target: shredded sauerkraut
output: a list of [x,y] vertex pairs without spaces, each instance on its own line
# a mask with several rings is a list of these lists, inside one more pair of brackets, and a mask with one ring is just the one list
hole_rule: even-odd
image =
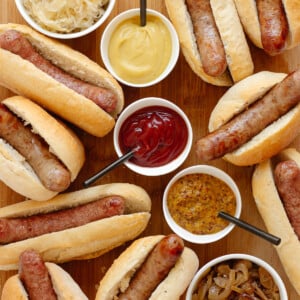
[[82,31],[92,25],[104,14],[106,6],[109,0],[23,0],[23,5],[33,19],[43,28],[53,32],[62,33],[69,33]]

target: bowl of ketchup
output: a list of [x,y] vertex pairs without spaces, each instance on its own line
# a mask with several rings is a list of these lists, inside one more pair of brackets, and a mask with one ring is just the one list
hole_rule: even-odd
[[192,145],[193,135],[192,128],[189,120],[185,113],[177,105],[170,101],[165,99],[153,97],[149,97],[135,101],[124,109],[117,120],[114,130],[114,147],[117,154],[120,157],[133,150],[134,150],[133,156],[124,163],[128,168],[137,173],[149,176],[156,176],[166,174],[171,172],[178,168],[185,160],[189,154]]

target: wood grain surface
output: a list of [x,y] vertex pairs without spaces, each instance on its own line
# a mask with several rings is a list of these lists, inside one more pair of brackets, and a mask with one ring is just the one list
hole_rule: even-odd
[[[140,89],[123,86],[126,106],[137,99],[152,96],[165,98],[174,102],[184,110],[191,121],[193,129],[195,141],[207,132],[207,126],[210,113],[220,97],[224,94],[227,88],[213,86],[204,82],[194,74],[185,61],[181,53],[175,68],[169,76],[159,84],[154,86]],[[210,260],[218,256],[230,253],[245,253],[255,255],[267,261],[280,273],[288,291],[289,299],[294,300],[299,298],[284,272],[274,247],[269,243],[239,228],[235,228],[226,239],[207,245],[186,244],[195,250],[199,258],[201,266]],[[149,225],[142,235],[165,234],[171,232],[163,217],[162,208],[162,197],[164,189],[171,178],[177,171],[167,175],[150,178],[136,174],[124,166],[120,166],[98,181],[99,184],[114,182],[128,182],[140,185],[150,194],[152,201],[152,215]],[[129,244],[128,243],[98,258],[90,260],[70,262],[62,265],[80,286],[89,299],[95,299],[97,285],[112,262]],[[103,138],[95,138],[75,128],[74,129],[82,140],[85,146],[87,158],[86,162],[76,181],[72,184],[69,190],[81,189],[84,181],[96,172],[116,159],[112,140],[113,136],[112,132]],[[236,181],[241,192],[243,204],[241,218],[265,230],[264,225],[255,205],[251,191],[251,177],[254,167],[236,167],[220,159],[209,163],[226,171]],[[102,32],[109,20],[122,11],[139,6],[139,0],[118,0],[112,14],[107,22],[103,24],[101,28],[85,37],[63,42],[85,54],[102,65],[99,47]],[[270,57],[250,44],[251,52],[255,65],[255,72],[263,70],[289,72],[300,66],[300,47],[295,48],[275,57]],[[25,24],[17,9],[13,0],[0,0],[0,23],[12,22]],[[22,197],[0,182],[0,205],[3,206],[24,200]],[[148,7],[159,11],[167,15],[163,0],[148,0]],[[190,155],[180,169],[200,163],[195,154],[195,147],[193,146]],[[0,273],[0,289],[8,278],[16,272],[11,271]],[[0,87],[0,100],[14,94],[4,88]]]

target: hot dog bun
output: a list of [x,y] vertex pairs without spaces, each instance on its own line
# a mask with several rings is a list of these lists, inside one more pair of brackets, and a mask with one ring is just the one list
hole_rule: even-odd
[[[86,296],[82,291],[78,285],[68,273],[63,269],[59,266],[53,263],[47,262],[45,264],[48,270],[52,283],[54,289],[57,295],[58,299],[67,300],[71,299],[78,300],[89,300]],[[2,291],[1,300],[27,300],[29,299],[25,289],[18,275],[14,275],[7,280],[4,285]]]
[[[120,290],[124,291],[126,288],[136,269],[141,266],[147,256],[157,243],[163,239],[164,235],[157,235],[155,236],[147,236],[134,241],[114,262],[101,281],[96,296],[96,300],[109,300],[118,299],[117,295]],[[149,300],[159,299],[170,300],[179,299],[184,292],[198,268],[199,264],[198,258],[194,251],[189,248],[185,247],[180,257],[175,266],[171,270],[168,275],[159,285],[152,294]]]
[[59,116],[89,133],[98,137],[106,135],[114,126],[116,117],[123,107],[124,103],[123,92],[120,86],[114,78],[104,69],[84,55],[59,42],[46,37],[38,33],[26,25],[14,24],[0,24],[0,34],[12,29],[22,33],[43,56],[68,73],[94,85],[106,88],[114,93],[117,98],[117,105],[114,111],[110,115],[92,101],[72,90],[54,79],[39,69],[30,62],[11,52],[0,48],[0,63],[1,67],[0,80],[0,84],[21,95],[28,97]]
[[[71,175],[71,181],[75,180],[85,161],[85,153],[83,145],[74,133],[62,123],[57,120],[42,108],[28,99],[21,96],[13,96],[2,101],[3,104],[12,112],[23,120],[25,124],[30,124],[35,132],[44,139],[49,146],[50,151],[67,167]],[[31,167],[24,159],[25,158],[4,140],[0,138],[0,179],[7,185],[15,191],[24,196],[36,200],[47,200],[55,196],[57,192],[48,189],[44,186]]]
[[[253,165],[271,157],[290,144],[299,132],[300,120],[300,106],[299,104],[276,121],[272,123],[246,143],[233,152],[226,154],[223,158],[233,164],[243,166]],[[220,127],[228,121],[235,115],[246,109],[249,105],[259,99],[269,90],[278,83],[279,83],[288,75],[281,73],[262,71],[246,78],[232,86],[220,99],[211,114],[208,127],[209,131],[212,132]]]
[[33,215],[39,213],[45,213],[90,202],[107,196],[118,195],[125,198],[125,214],[106,218],[83,225],[78,227],[47,234],[21,241],[7,244],[0,246],[0,270],[16,269],[20,253],[27,249],[34,249],[40,253],[45,261],[60,263],[77,259],[87,259],[96,257],[138,236],[146,227],[150,218],[151,200],[145,190],[138,186],[132,184],[120,183],[113,183],[111,184],[101,185],[69,193],[60,194],[48,201],[40,202],[30,200],[4,207],[0,209],[0,218],[9,218]]
[[281,238],[281,243],[275,247],[282,263],[282,265],[285,271],[298,294],[300,295],[300,259],[297,257],[300,252],[300,243],[290,223],[276,187],[273,174],[275,161],[294,160],[300,167],[300,154],[295,148],[288,148],[279,153],[277,156],[267,160],[256,166],[252,179],[252,191],[258,209],[268,231]]
[[[243,25],[244,30],[249,38],[253,43],[256,47],[263,49],[263,46],[261,38],[261,32],[257,9],[255,0],[234,0],[240,19]],[[300,43],[300,20],[299,16],[300,6],[300,2],[296,0],[282,0],[283,7],[284,9],[288,24],[288,34],[286,46],[284,50],[290,49],[296,46]]]
[[231,0],[220,1],[216,0],[210,0],[211,9],[224,46],[228,65],[227,71],[220,76],[216,77],[207,75],[204,71],[194,33],[192,21],[186,5],[185,0],[165,0],[168,15],[176,30],[180,41],[182,52],[187,62],[193,71],[203,80],[214,85],[223,86],[229,86],[238,81],[252,74],[254,67],[249,48],[233,1]]

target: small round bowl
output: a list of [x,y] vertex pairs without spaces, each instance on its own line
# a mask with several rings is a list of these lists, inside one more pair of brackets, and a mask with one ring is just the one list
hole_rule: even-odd
[[186,295],[186,300],[192,300],[193,298],[192,296],[197,290],[200,280],[206,276],[214,266],[218,265],[218,264],[233,260],[247,260],[253,263],[258,266],[262,267],[270,274],[278,288],[280,297],[280,300],[288,300],[287,292],[284,284],[282,280],[279,275],[274,268],[265,261],[257,257],[247,254],[238,253],[234,254],[229,254],[218,257],[210,261],[200,268],[192,280],[187,290]]
[[131,104],[124,109],[118,118],[115,125],[113,136],[114,147],[117,154],[120,158],[123,154],[120,147],[119,140],[120,130],[124,121],[134,113],[139,110],[143,108],[154,106],[160,106],[168,108],[178,113],[184,121],[186,125],[187,129],[187,141],[185,146],[182,152],[173,160],[166,164],[160,166],[152,167],[146,167],[135,164],[128,160],[124,162],[127,167],[133,171],[139,174],[149,176],[157,176],[166,174],[171,172],[178,168],[186,159],[191,149],[192,145],[193,137],[193,133],[191,125],[189,120],[185,113],[176,105],[172,102],[168,100],[160,98],[152,97],[144,98],[136,101]]
[[23,4],[23,0],[15,0],[15,3],[19,12],[27,23],[33,28],[39,32],[47,36],[58,39],[69,39],[78,38],[86,35],[97,29],[99,27],[105,22],[111,13],[114,7],[116,0],[109,0],[109,2],[104,13],[99,19],[99,20],[89,27],[83,30],[78,32],[66,33],[59,33],[52,31],[50,31],[44,28],[35,21],[30,15],[26,9]]
[[235,225],[233,223],[229,223],[226,227],[221,230],[214,233],[206,234],[196,234],[189,231],[177,224],[171,215],[168,206],[167,202],[169,191],[172,186],[176,181],[185,176],[191,174],[207,174],[215,177],[227,184],[227,185],[232,191],[235,197],[236,203],[236,208],[234,216],[239,219],[241,213],[242,203],[240,193],[238,188],[236,184],[233,180],[228,174],[221,170],[213,166],[205,165],[196,165],[187,168],[181,171],[174,176],[169,182],[165,189],[163,196],[163,211],[165,219],[170,228],[183,239],[192,243],[199,244],[205,244],[214,242],[223,238],[231,232]]
[[179,56],[180,48],[178,37],[176,32],[172,24],[164,15],[157,11],[149,9],[147,9],[147,16],[151,15],[159,18],[169,31],[171,39],[171,55],[168,63],[166,67],[163,72],[154,79],[147,82],[139,83],[135,83],[119,75],[112,65],[111,61],[109,57],[109,48],[111,37],[113,33],[119,25],[120,23],[124,21],[140,15],[140,9],[132,9],[125,11],[115,17],[110,22],[106,27],[103,33],[100,44],[100,50],[102,59],[105,66],[108,71],[120,82],[128,86],[135,87],[145,87],[154,85],[158,83],[168,76],[175,66],[177,62]]

